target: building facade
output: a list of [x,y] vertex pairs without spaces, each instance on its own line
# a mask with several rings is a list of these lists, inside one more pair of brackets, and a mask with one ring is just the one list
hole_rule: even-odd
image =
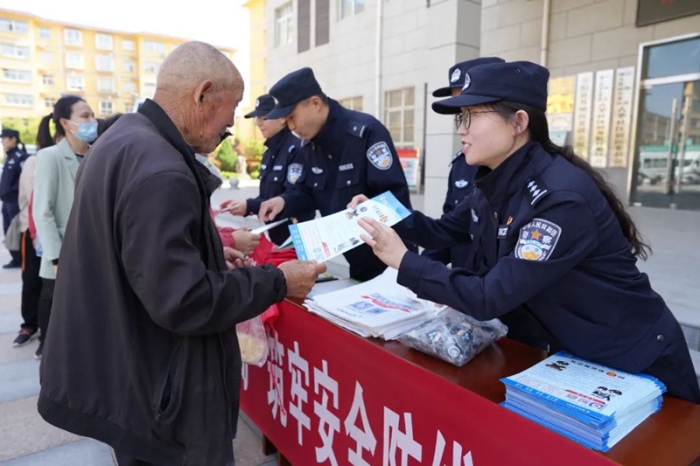
[[255,106],[256,97],[266,93],[268,87],[266,82],[267,70],[267,39],[266,0],[247,0],[241,5],[249,10],[250,36],[250,56],[249,79],[246,83],[248,99],[245,106],[238,116],[236,123],[236,134],[243,139],[262,139],[262,136],[251,119],[244,119],[243,115],[253,110]]
[[605,173],[622,197],[637,205],[700,210],[700,102],[700,2],[694,0],[492,0],[266,0],[266,81],[268,88],[286,73],[303,66],[311,66],[325,92],[345,105],[377,116],[390,130],[397,147],[418,152],[420,165],[407,165],[423,176],[417,183],[424,187],[427,213],[438,214],[445,194],[450,160],[460,147],[451,119],[431,112],[432,90],[447,84],[449,67],[456,62],[480,56],[499,56],[508,60],[528,60],[546,65],[552,72],[548,110],[551,133],[555,142],[572,144],[579,154]]
[[[29,118],[49,114],[55,102],[64,94],[80,95],[88,102],[98,117],[104,117],[119,112],[131,112],[138,98],[151,97],[155,91],[156,75],[165,55],[187,40],[145,33],[131,33],[94,29],[89,27],[56,22],[25,13],[0,9],[0,118]],[[234,49],[221,49],[229,58],[233,57]]]

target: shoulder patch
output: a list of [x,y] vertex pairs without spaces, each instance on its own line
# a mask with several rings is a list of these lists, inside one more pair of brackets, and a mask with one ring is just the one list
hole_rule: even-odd
[[527,179],[525,189],[530,202],[530,205],[534,206],[543,198],[550,193],[549,188],[539,179],[536,178],[532,179]]
[[359,138],[362,138],[364,134],[366,127],[366,125],[358,122],[349,121],[351,122],[348,122],[348,132],[353,135]]
[[387,170],[393,165],[393,156],[386,142],[380,141],[371,146],[367,152],[367,157],[371,164],[381,170]]
[[535,218],[520,229],[519,239],[515,249],[515,254],[517,258],[526,260],[537,261],[545,261],[550,258],[557,244],[562,232],[561,227],[554,223],[540,218]]
[[302,174],[303,170],[303,165],[298,163],[293,163],[289,165],[287,172],[287,180],[290,184],[294,184],[298,181]]

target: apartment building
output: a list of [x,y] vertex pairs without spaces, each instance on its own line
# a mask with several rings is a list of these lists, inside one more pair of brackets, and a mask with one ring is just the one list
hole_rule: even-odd
[[439,214],[452,156],[460,149],[451,119],[431,112],[432,90],[447,84],[447,69],[456,62],[480,56],[497,55],[509,60],[528,60],[544,64],[551,70],[549,118],[552,135],[556,142],[573,144],[579,154],[605,173],[621,195],[633,204],[684,209],[700,209],[700,33],[700,1],[690,0],[480,0],[266,0],[266,84],[268,88],[286,73],[303,66],[312,66],[325,92],[345,105],[376,115],[389,129],[397,146],[408,159],[417,152],[418,160],[404,165],[425,192],[427,213]]
[[[97,29],[85,26],[56,22],[26,13],[0,9],[0,117],[28,118],[48,114],[56,101],[63,94],[76,94],[84,97],[99,118],[118,112],[131,112],[136,101],[140,98],[152,96],[155,90],[156,76],[160,65],[166,55],[187,39],[144,33],[134,33]],[[222,48],[223,52],[232,59],[235,50]]]

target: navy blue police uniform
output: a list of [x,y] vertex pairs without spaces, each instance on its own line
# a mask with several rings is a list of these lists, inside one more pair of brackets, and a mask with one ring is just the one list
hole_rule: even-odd
[[[287,189],[285,183],[288,167],[301,157],[300,146],[301,142],[286,126],[281,131],[265,141],[266,149],[262,158],[259,177],[260,181],[259,195],[255,198],[249,198],[246,202],[246,215],[257,215],[263,201],[279,196]],[[254,110],[245,115],[245,118],[263,117],[274,108],[274,99],[268,94],[264,94],[256,99],[256,106]],[[272,242],[279,245],[285,242],[289,236],[289,229],[287,224],[270,229],[268,233]],[[297,221],[305,221],[313,219],[315,215],[315,210],[309,210],[305,212],[300,212]]]
[[[327,120],[317,136],[309,141],[303,141],[303,159],[289,165],[286,180],[288,190],[281,195],[285,202],[283,217],[296,217],[315,208],[324,216],[344,210],[355,195],[364,194],[371,198],[390,190],[405,207],[411,208],[410,197],[407,182],[390,135],[384,125],[371,115],[346,109],[333,99],[329,99],[329,112]],[[301,100],[323,93],[310,68],[303,68],[284,77],[269,90],[277,102],[275,109],[267,115],[267,120],[287,116]],[[369,280],[382,273],[386,267],[372,252],[368,246],[361,245],[343,254],[350,265],[350,277],[359,280]]]
[[[517,307],[525,309],[538,321],[553,346],[568,350],[586,359],[632,373],[644,372],[657,377],[666,385],[669,394],[700,404],[700,390],[681,328],[662,298],[652,289],[647,275],[639,271],[631,247],[606,199],[588,174],[558,154],[549,153],[538,142],[529,142],[492,171],[483,166],[476,172],[476,193],[441,220],[432,220],[417,212],[412,215],[411,230],[399,229],[404,238],[431,247],[464,241],[465,231],[481,250],[488,273],[479,277],[465,269],[447,269],[443,265],[410,252],[404,256],[398,272],[398,282],[416,292],[420,297],[440,302],[482,320],[499,317]],[[545,110],[548,70],[527,61],[476,67],[470,71],[471,81],[459,97],[432,104],[438,113],[455,113],[461,107],[503,100],[518,102]]]
[[[19,180],[24,163],[29,155],[17,146],[7,152],[5,161],[0,178],[0,200],[2,204],[3,230],[6,234],[12,220],[20,212],[18,199],[19,191]],[[11,129],[3,129],[0,135],[0,137],[5,137],[16,138],[19,143],[19,132]],[[20,255],[18,251],[11,251],[12,259],[12,263],[20,264]]]

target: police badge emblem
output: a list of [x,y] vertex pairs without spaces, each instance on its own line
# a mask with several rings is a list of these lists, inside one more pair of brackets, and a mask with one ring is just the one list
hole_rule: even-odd
[[393,165],[393,158],[390,150],[386,142],[382,141],[371,146],[367,152],[367,158],[375,167],[381,170],[387,170]]
[[467,90],[469,87],[471,83],[471,79],[469,73],[465,73],[464,84],[462,88],[462,91]]
[[294,184],[298,181],[302,174],[303,170],[303,166],[298,163],[289,164],[287,176],[287,180],[290,184]]
[[451,77],[451,82],[453,83],[458,81],[461,75],[461,70],[457,68],[458,69],[455,69]]
[[469,181],[462,179],[460,180],[455,181],[455,186],[460,189],[467,187],[469,185]]
[[561,227],[549,221],[542,219],[536,218],[521,228],[519,238],[515,250],[516,257],[524,260],[541,261],[549,260],[557,244],[562,231]]

